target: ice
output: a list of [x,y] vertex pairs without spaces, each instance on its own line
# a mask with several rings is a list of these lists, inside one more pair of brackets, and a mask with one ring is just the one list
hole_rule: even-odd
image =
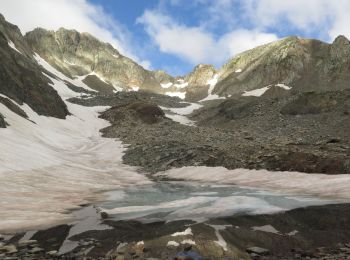
[[175,241],[168,241],[167,246],[171,246],[178,247],[180,244]]
[[187,82],[180,82],[182,83],[177,83],[173,84],[173,86],[179,89],[185,88],[190,84]]
[[212,94],[213,91],[218,81],[219,77],[219,75],[217,74],[215,74],[212,79],[208,80],[207,85],[209,85],[208,94],[209,95],[205,98],[199,101],[199,102],[204,101],[219,99],[224,99],[224,97],[220,97],[216,94]]
[[94,230],[103,230],[112,229],[112,227],[101,223],[101,220],[99,219],[95,209],[91,206],[90,206],[73,213],[78,220],[73,223],[66,238],[63,242],[59,250],[59,254],[64,254],[71,251],[79,245],[79,242],[71,240],[69,238],[87,231]]
[[171,114],[165,112],[166,116],[174,121],[184,125],[193,126],[195,125],[195,122],[191,120],[186,116],[190,114],[195,110],[198,109],[203,106],[202,105],[197,103],[186,103],[190,105],[182,108],[174,108],[160,107],[164,110],[168,110],[172,112]]
[[181,244],[185,244],[196,245],[195,241],[194,241],[190,239],[186,239],[182,241],[181,240]]
[[22,54],[16,47],[14,43],[10,40],[9,39],[8,44],[9,46],[16,51],[21,54]]
[[168,109],[174,113],[181,115],[187,115],[191,114],[194,110],[196,110],[202,107],[203,105],[196,103],[186,103],[190,105],[185,107],[179,108],[166,108]]
[[[278,207],[270,204],[262,199],[253,197],[243,196],[228,196],[226,197],[217,198],[210,203],[199,205],[190,208],[186,207],[180,208],[170,213],[167,217],[168,220],[190,219],[198,221],[203,221],[210,218],[227,216],[237,214],[242,212],[252,214],[260,214],[277,212],[286,210],[284,208]],[[214,197],[207,197],[210,198],[216,198]]]
[[[245,91],[242,95],[243,96],[254,96],[259,97],[263,95],[266,91],[272,87],[272,85],[268,85],[268,86],[261,88],[249,91]],[[290,90],[292,88],[283,84],[279,83],[274,86],[276,86],[282,88],[286,90]]]
[[176,114],[167,114],[166,112],[166,117],[167,117],[173,120],[174,121],[184,125],[193,126],[195,125],[194,121],[193,121],[189,119],[185,116]]
[[172,236],[180,236],[193,235],[191,228],[187,228],[185,231],[181,232],[177,232],[171,235]]
[[181,99],[185,99],[186,93],[187,92],[166,92],[165,94],[172,97],[179,97]]
[[174,84],[171,82],[167,82],[169,83],[161,83],[161,87],[164,88],[168,88],[172,86]]
[[289,236],[294,236],[298,233],[300,232],[296,230],[294,230],[286,234]]
[[227,244],[226,242],[220,233],[220,230],[224,230],[228,227],[233,227],[230,225],[209,225],[208,223],[208,226],[212,227],[215,231],[215,233],[218,239],[218,240],[214,242],[216,243],[223,248],[224,251],[227,251]]
[[255,226],[251,228],[252,230],[256,231],[260,231],[270,233],[281,235],[281,233],[272,226],[270,225],[265,225],[263,226]]
[[280,83],[279,83],[275,85],[284,89],[289,90],[292,88],[284,84]]
[[135,92],[139,91],[140,88],[137,86],[133,86],[132,85],[131,90]]
[[254,96],[259,97],[263,95],[270,87],[271,86],[266,86],[268,87],[264,87],[262,88],[249,91],[245,91],[242,95],[243,96]]

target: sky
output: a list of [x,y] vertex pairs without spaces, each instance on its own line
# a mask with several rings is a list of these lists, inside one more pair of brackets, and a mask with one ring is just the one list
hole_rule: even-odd
[[350,17],[348,13],[350,9],[350,1],[346,0],[199,0],[32,0],[0,0],[0,11],[8,21],[19,26],[23,34],[38,27],[54,30],[63,27],[89,33],[103,41],[111,43],[116,49],[148,69],[162,69],[173,75],[183,75],[191,71],[195,65],[202,63],[211,64],[218,68],[235,55],[241,52],[266,43],[291,35],[296,35],[302,37],[319,39],[331,43],[335,37],[341,34],[350,38]]

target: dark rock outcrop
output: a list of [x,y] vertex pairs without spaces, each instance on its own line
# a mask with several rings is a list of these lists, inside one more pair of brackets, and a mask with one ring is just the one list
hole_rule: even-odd
[[20,116],[24,118],[28,118],[28,116],[25,112],[25,111],[20,108],[20,107],[13,103],[10,99],[6,98],[0,96],[0,103],[1,103],[7,107],[10,110]]
[[5,95],[20,104],[26,103],[36,112],[41,115],[52,116],[59,118],[65,118],[68,113],[67,107],[58,94],[49,84],[51,83],[49,79],[42,74],[42,69],[33,57],[33,53],[21,34],[17,26],[11,24],[5,21],[4,17],[0,15],[0,58],[1,62],[0,67],[0,93]]
[[153,124],[158,122],[162,120],[165,116],[164,112],[157,105],[150,103],[141,101],[137,101],[129,104],[125,105],[116,106],[108,110],[101,115],[101,118],[108,120],[114,124],[119,123],[124,120],[131,120],[140,121],[146,124]]
[[2,114],[0,114],[0,128],[6,128],[7,125],[4,118]]

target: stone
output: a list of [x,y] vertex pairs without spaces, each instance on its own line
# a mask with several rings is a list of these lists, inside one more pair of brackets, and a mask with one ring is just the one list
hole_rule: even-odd
[[267,255],[269,254],[269,250],[264,248],[258,247],[250,247],[246,249],[247,252],[251,254],[252,253],[259,255]]
[[107,219],[109,217],[108,213],[104,212],[101,212],[100,214],[102,219]]
[[50,256],[56,256],[58,252],[57,250],[53,250],[46,253],[46,254]]
[[39,242],[36,240],[22,240],[24,241],[19,241],[18,244],[19,247],[25,247],[31,245],[36,244]]
[[17,253],[18,251],[15,245],[9,244],[11,245],[8,245],[0,247],[0,252],[6,253],[8,254]]
[[32,248],[29,252],[33,254],[35,254],[45,251],[43,249],[38,247],[33,247],[35,248]]
[[124,255],[127,251],[127,245],[129,244],[125,243],[122,243],[118,245],[117,250],[117,254]]

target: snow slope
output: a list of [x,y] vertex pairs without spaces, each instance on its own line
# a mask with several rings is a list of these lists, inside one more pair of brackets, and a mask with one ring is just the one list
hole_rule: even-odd
[[[242,95],[243,96],[254,96],[259,97],[263,95],[266,91],[272,87],[272,85],[268,85],[268,86],[262,88],[249,91],[245,91]],[[276,86],[282,88],[286,90],[290,90],[291,88],[291,87],[284,85],[286,84],[279,83],[274,86]]]
[[[37,115],[30,107],[25,104],[21,108],[28,114],[30,121],[23,118],[7,109],[4,105],[0,104],[0,111],[5,117],[10,127],[0,130],[2,140],[0,152],[0,230],[23,229],[28,227],[49,225],[72,218],[66,211],[76,208],[81,204],[101,199],[97,192],[123,187],[150,184],[151,182],[144,176],[136,172],[134,168],[122,164],[123,147],[121,143],[112,139],[102,138],[98,130],[107,126],[108,122],[98,118],[98,113],[106,109],[106,107],[84,107],[66,102],[71,115],[65,120]],[[78,95],[66,86],[62,80],[52,78],[53,86],[64,99]],[[58,77],[60,76],[59,72],[43,61],[38,59],[43,66]]]
[[241,169],[229,170],[223,167],[184,167],[170,170],[159,174],[174,179],[185,179],[189,181],[210,182],[220,184],[227,184],[244,186],[276,190],[298,194],[306,194],[335,199],[343,199],[349,203],[350,197],[350,174],[335,175],[317,174],[311,174],[296,172],[273,172],[265,170],[255,170]]

